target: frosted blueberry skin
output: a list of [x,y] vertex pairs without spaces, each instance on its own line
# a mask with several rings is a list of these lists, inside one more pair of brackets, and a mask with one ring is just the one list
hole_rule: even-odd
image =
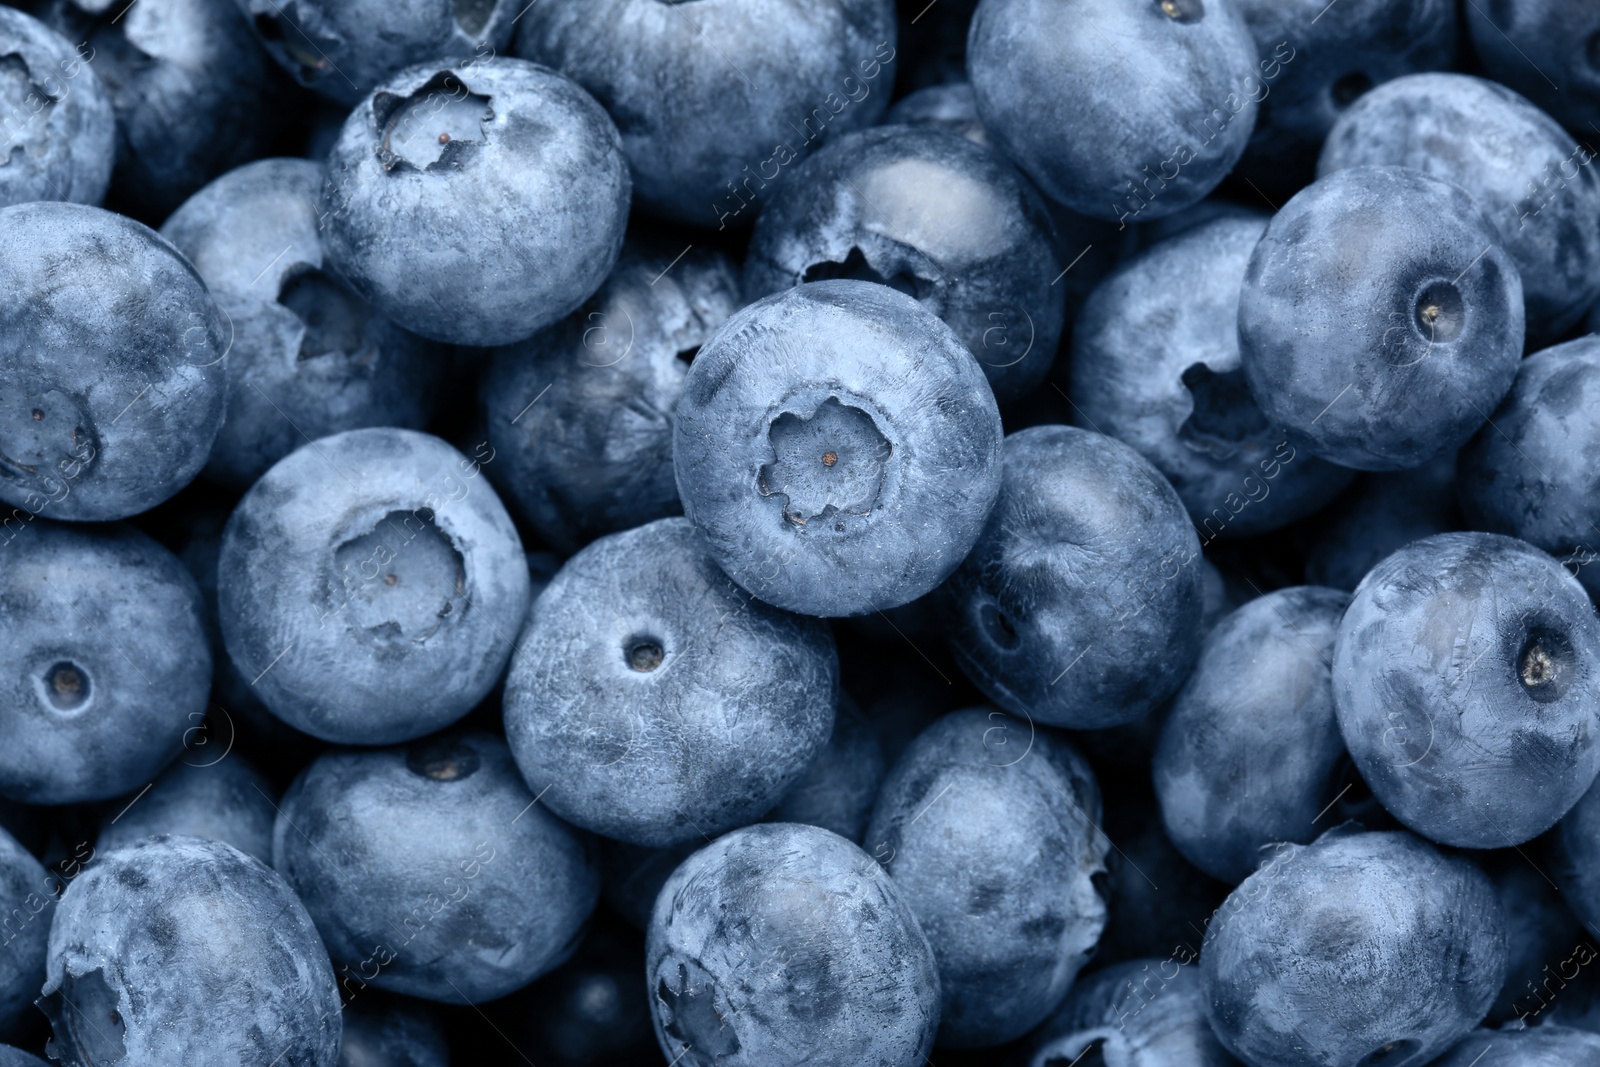
[[1238,1063],[1218,1041],[1207,1022],[1198,969],[1170,958],[1155,957],[1131,960],[1096,970],[1078,981],[1056,1011],[1029,1037],[1027,1067],[1059,1067],[1082,1057],[1084,1064],[1099,1059],[1128,1067],[1237,1067]]
[[658,847],[696,839],[758,819],[773,807],[828,743],[838,691],[838,662],[827,625],[752,600],[719,571],[686,520],[675,517],[600,539],[567,561],[541,596],[513,657],[503,699],[507,737],[522,772],[548,809],[577,825],[619,840]]
[[11,121],[0,144],[7,161],[0,169],[0,207],[38,200],[62,200],[99,205],[109,184],[116,150],[116,120],[107,91],[83,56],[94,54],[87,48],[80,50],[35,18],[10,6],[0,11],[0,107]]
[[1179,497],[1158,471],[1130,447],[1098,433],[1065,426],[1038,426],[1006,437],[1003,487],[980,540],[939,594],[952,653],[974,684],[1007,711],[1044,725],[1096,729],[1135,721],[1171,696],[1185,680],[1198,654],[1203,603],[1199,540]]
[[1581,137],[1593,136],[1589,125],[1600,107],[1600,11],[1584,0],[1488,0],[1478,9],[1465,7],[1465,21],[1473,47],[1489,76],[1524,95]]
[[1597,1067],[1600,1063],[1600,1033],[1547,1023],[1526,1030],[1509,1027],[1493,1030],[1486,1028],[1474,1031],[1435,1063],[1433,1067],[1468,1067],[1481,1060],[1480,1067]]
[[1254,38],[1263,61],[1262,76],[1269,88],[1238,172],[1265,192],[1288,196],[1313,180],[1317,151],[1341,115],[1374,86],[1416,72],[1448,68],[1454,62],[1458,28],[1456,4],[1448,0],[1341,0],[1338,19],[1323,16],[1327,0],[1235,0]]
[[47,979],[39,1005],[50,1016],[54,1035],[46,1050],[53,1059],[78,1067],[101,1063],[224,1063],[334,1067],[339,1061],[341,1006],[332,966],[309,915],[287,883],[264,864],[221,842],[163,835],[99,857],[67,885],[50,930]]
[[141,0],[135,8],[110,0],[43,0],[41,19],[69,42],[78,42],[78,51],[106,89],[116,118],[116,150],[110,198],[114,206],[154,225],[213,177],[266,152],[284,120],[277,98],[283,83],[236,5],[225,0]]
[[1018,1038],[1042,1021],[1059,1002],[1092,953],[1106,921],[1106,907],[1095,880],[1104,874],[1109,841],[1098,829],[1101,818],[1100,792],[1086,761],[1062,736],[983,708],[952,712],[921,733],[901,755],[885,781],[865,837],[866,846],[889,874],[929,940],[938,963],[942,998],[938,1042],[943,1047],[992,1047]]
[[[6,903],[4,952],[0,954],[0,1036],[22,1038],[37,1017],[33,1004],[44,981],[47,941],[61,880],[46,871],[36,858],[8,832],[0,828],[0,896]],[[6,1067],[5,1050],[0,1047],[0,1067]]]
[[630,182],[617,131],[601,107],[572,81],[536,64],[506,57],[457,64],[420,64],[389,77],[351,112],[329,157],[320,215],[328,261],[378,310],[402,327],[436,341],[486,347],[519,341],[572,312],[601,285],[619,256],[629,204]]
[[268,0],[237,0],[267,53],[302,85],[349,107],[359,102],[373,88],[402,69],[429,61],[472,62],[507,49],[519,7],[513,0],[337,0],[292,0],[281,5]]
[[1576,566],[1579,579],[1592,592],[1600,587],[1600,569],[1593,565],[1600,542],[1600,401],[1600,336],[1591,335],[1547,349],[1523,360],[1511,390],[1491,419],[1461,452],[1456,485],[1462,510],[1474,528],[1516,536]]
[[149,785],[148,790],[107,811],[94,844],[97,852],[108,852],[160,834],[182,835],[224,842],[270,865],[272,833],[278,790],[240,754],[222,751],[227,740],[219,735],[216,746],[192,747]]
[[585,841],[535,801],[503,742],[489,734],[466,733],[425,739],[406,746],[372,751],[333,751],[312,762],[285,794],[273,834],[273,864],[304,901],[345,981],[442,1002],[473,1003],[506,995],[557,966],[573,952],[598,895],[598,874]]
[[242,499],[225,527],[218,565],[218,615],[230,659],[273,714],[308,734],[340,744],[387,744],[422,736],[460,719],[488,694],[501,675],[528,609],[529,571],[520,540],[506,511],[481,473],[484,460],[464,456],[437,438],[408,430],[373,428],[340,433],[303,446],[273,466]]
[[1365,95],[1345,112],[1330,132],[1318,162],[1318,175],[1360,165],[1394,165],[1417,169],[1466,189],[1495,227],[1499,240],[1517,267],[1522,282],[1527,333],[1534,342],[1559,337],[1577,323],[1600,295],[1600,175],[1589,165],[1595,153],[1583,147],[1554,120],[1512,90],[1479,78],[1449,72],[1398,77]]
[[1345,749],[1335,715],[1330,673],[1336,636],[1350,596],[1337,590],[1300,585],[1255,598],[1222,620],[1204,641],[1195,670],[1174,700],[1155,753],[1153,774],[1168,833],[1185,858],[1215,878],[1236,885],[1257,867],[1262,848],[1278,842],[1306,843],[1329,825],[1315,822],[1340,789]]
[[418,1001],[384,996],[376,991],[362,990],[360,996],[352,996],[342,1007],[342,1032],[339,1066],[347,1067],[450,1067],[450,1045],[446,1031],[432,1010]]
[[51,1067],[42,1060],[18,1048],[7,1046],[0,1046],[0,1067]]
[[794,179],[777,189],[757,220],[744,269],[745,297],[754,300],[809,281],[844,277],[882,283],[909,295],[951,327],[978,361],[999,403],[1017,401],[1041,384],[1054,361],[1064,323],[1063,293],[1051,283],[1061,275],[1054,228],[1042,199],[1020,174],[993,153],[952,132],[924,127],[886,126],[840,136],[795,168]]
[[6,563],[0,571],[0,725],[7,742],[0,749],[0,792],[15,800],[37,804],[62,804],[107,799],[143,786],[183,751],[186,732],[204,718],[212,665],[197,585],[179,560],[147,536],[127,526],[79,527],[35,521],[5,545]]
[[1199,963],[1208,1019],[1218,1039],[1235,1055],[1256,1067],[1290,1067],[1312,1062],[1338,1067],[1417,1067],[1426,1064],[1477,1025],[1502,984],[1506,961],[1506,932],[1501,906],[1489,879],[1467,860],[1442,854],[1427,843],[1403,831],[1364,833],[1345,828],[1331,831],[1310,845],[1283,845],[1265,857],[1260,868],[1235,889],[1208,927]]
[[1247,389],[1239,355],[1238,306],[1247,264],[1268,220],[1253,214],[1212,220],[1157,244],[1110,275],[1092,293],[1073,329],[1070,391],[1077,423],[1128,443],[1169,479],[1198,527],[1215,537],[1251,536],[1276,529],[1320,509],[1351,480],[1349,472],[1288,446],[1283,430],[1269,423]]
[[223,362],[230,343],[229,325],[194,268],[173,247],[141,223],[92,206],[39,201],[0,209],[0,333],[10,353],[0,370],[0,497],[22,522],[34,514],[63,520],[108,521],[140,513],[171,497],[197,475],[223,422],[226,384]]
[[1521,844],[1553,826],[1582,796],[1600,771],[1600,694],[1595,687],[1600,655],[1600,622],[1583,587],[1554,559],[1524,542],[1493,533],[1445,533],[1412,543],[1380,562],[1361,582],[1341,623],[1333,663],[1333,692],[1340,728],[1353,760],[1383,806],[1406,826],[1441,843],[1468,848],[1498,848]]
[[543,0],[521,16],[516,54],[562,71],[598,99],[615,120],[633,177],[638,205],[648,215],[707,229],[741,228],[752,222],[771,189],[793,184],[792,165],[827,137],[876,124],[887,104],[897,75],[893,0],[700,0],[692,4],[639,0]]
[[[1197,202],[1221,182],[1243,153],[1256,120],[1257,102],[1264,93],[1256,45],[1233,0],[1177,0],[1165,6],[1156,3],[1087,5],[1067,0],[982,0],[969,29],[967,68],[982,122],[992,141],[1054,200],[1084,215],[1115,221],[1156,219]],[[1108,40],[1116,41],[1117,59],[1108,62]]]
[[227,416],[202,473],[210,480],[241,493],[273,464],[308,440],[370,425],[421,429],[432,412],[446,365],[446,355],[439,347],[393,325],[333,274],[325,259],[318,224],[318,200],[326,176],[322,166],[305,159],[267,159],[244,165],[208,184],[170,216],[160,232],[193,262],[233,327],[227,363]]
[[841,692],[828,744],[816,755],[803,773],[792,783],[776,806],[765,815],[764,821],[808,824],[822,827],[860,844],[888,769],[879,725],[867,717],[850,697]]
[[744,589],[776,607],[817,616],[860,615],[909,603],[942,582],[973,547],[999,491],[1002,433],[996,402],[978,363],[950,328],[911,298],[881,285],[852,279],[808,283],[760,300],[733,315],[702,348],[691,367],[674,428],[674,471],[686,515],[700,532],[717,564]]
[[893,105],[885,117],[885,123],[937,127],[956,133],[981,146],[990,147],[990,142],[977,114],[976,103],[970,82],[958,81],[928,86],[908,94]]
[[1412,468],[1463,444],[1510,388],[1523,348],[1523,292],[1515,262],[1500,242],[1495,226],[1465,190],[1417,171],[1398,167],[1361,166],[1333,172],[1300,192],[1273,218],[1250,260],[1239,304],[1240,351],[1248,387],[1270,423],[1287,428],[1291,441],[1332,462],[1364,471]]
[[692,855],[672,875],[657,900],[648,931],[646,972],[657,1039],[665,1056],[696,1067],[793,1067],[813,1063],[872,1064],[882,1067],[918,1067],[930,1051],[939,1022],[940,980],[932,949],[902,892],[872,857],[844,839],[821,828],[792,824],[764,824],[733,831]]
[[496,351],[480,386],[496,460],[489,473],[512,506],[547,543],[569,553],[599,537],[682,512],[673,470],[672,425],[691,361],[713,333],[741,304],[737,268],[723,253],[648,237],[629,237],[615,270],[596,294],[573,314],[529,339]]
[[1406,544],[1434,534],[1458,530],[1464,525],[1456,505],[1456,453],[1446,453],[1419,467],[1401,471],[1362,473],[1346,494],[1327,508],[1320,532],[1306,551],[1306,576],[1308,583],[1351,591],[1374,565]]

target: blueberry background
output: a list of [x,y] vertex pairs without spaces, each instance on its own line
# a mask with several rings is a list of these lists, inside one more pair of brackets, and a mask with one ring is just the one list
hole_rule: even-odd
[[1592,365],[1600,354],[1600,15],[1587,0],[0,0],[0,1065],[758,1067],[1477,1067],[1600,1063],[1600,837]]

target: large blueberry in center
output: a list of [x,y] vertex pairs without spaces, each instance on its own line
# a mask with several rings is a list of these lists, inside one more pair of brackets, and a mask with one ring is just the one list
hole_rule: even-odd
[[826,520],[841,512],[857,515],[869,514],[878,501],[886,463],[893,449],[867,412],[829,397],[808,416],[786,411],[773,421],[769,436],[775,459],[761,470],[762,492],[781,495],[786,498],[785,518],[801,525],[815,518]]

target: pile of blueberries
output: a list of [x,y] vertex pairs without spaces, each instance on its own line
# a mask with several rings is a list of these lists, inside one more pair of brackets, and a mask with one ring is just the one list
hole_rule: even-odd
[[1600,4],[1593,0],[179,0],[5,0],[0,29],[0,1067],[632,1067],[1600,1067]]

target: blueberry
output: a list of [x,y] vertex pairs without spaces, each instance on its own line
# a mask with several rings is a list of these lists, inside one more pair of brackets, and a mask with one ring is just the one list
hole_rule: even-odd
[[1494,883],[1506,918],[1508,956],[1505,982],[1486,1018],[1496,1025],[1516,1021],[1545,1024],[1550,1017],[1542,1017],[1551,997],[1583,967],[1600,956],[1590,938],[1541,867],[1534,864],[1523,850],[1505,850],[1487,854],[1481,864]]
[[0,1046],[0,1067],[50,1067],[43,1061],[21,1049],[10,1046]]
[[698,838],[756,820],[773,807],[828,742],[838,685],[837,656],[825,623],[784,613],[750,598],[717,569],[685,519],[666,519],[598,540],[568,561],[544,592],[513,657],[504,700],[506,734],[522,772],[550,810],[583,828],[638,844],[661,846]]
[[290,0],[280,5],[272,0],[239,0],[265,50],[299,83],[347,106],[357,104],[373,87],[408,66],[442,59],[458,63],[491,55],[509,44],[519,6],[514,0],[409,0],[405,2]]
[[450,1067],[450,1046],[447,1034],[435,1014],[422,1002],[394,997],[385,997],[374,991],[363,990],[361,996],[353,996],[343,1004],[339,1067]]
[[704,228],[747,225],[768,186],[782,186],[790,167],[824,137],[872,125],[882,114],[894,83],[895,27],[891,0],[753,0],[747,3],[685,3],[656,0],[543,0],[523,14],[516,52],[562,71],[598,98],[618,123],[641,208],[652,215]]
[[490,473],[509,501],[546,542],[571,553],[597,537],[681,513],[672,460],[672,421],[690,364],[705,341],[741,304],[737,269],[724,255],[709,248],[683,248],[652,237],[629,237],[615,270],[592,299],[566,319],[522,342],[497,350],[480,387],[488,418],[488,438],[498,458]]
[[1366,470],[1405,469],[1462,445],[1510,388],[1523,347],[1523,295],[1515,262],[1501,244],[1494,225],[1465,190],[1417,171],[1398,167],[1361,166],[1333,172],[1299,193],[1274,217],[1250,261],[1239,305],[1240,349],[1248,387],[1271,424],[1286,427],[1293,442],[1334,463]]
[[1459,530],[1463,524],[1456,506],[1456,454],[1451,451],[1408,471],[1363,473],[1344,496],[1326,509],[1319,531],[1306,551],[1306,580],[1312,584],[1352,591],[1366,573],[1383,558],[1412,541],[1438,533]]
[[0,571],[0,676],[6,680],[2,698],[5,744],[0,747],[0,793],[28,803],[59,804],[106,799],[142,786],[182,752],[186,731],[202,721],[211,678],[211,656],[202,621],[199,590],[179,560],[145,535],[121,525],[84,528],[39,522],[23,529],[6,547],[6,564]]
[[1070,389],[1075,421],[1131,445],[1169,479],[1205,538],[1249,536],[1275,529],[1318,510],[1349,481],[1351,474],[1294,448],[1261,412],[1247,389],[1240,361],[1237,323],[1240,291],[1251,254],[1266,227],[1266,219],[1255,215],[1214,219],[1160,243],[1118,269],[1093,291],[1073,329]]
[[879,729],[848,696],[841,693],[829,741],[791,785],[775,807],[766,814],[764,821],[810,824],[827,829],[860,844],[887,770],[887,766]]
[[164,835],[100,857],[66,887],[50,930],[47,980],[39,1004],[51,1020],[54,1036],[46,1051],[68,1067],[110,1064],[200,1063],[332,1067],[338,1063],[341,1028],[339,996],[331,966],[308,913],[286,883],[266,865],[222,842]]
[[1594,156],[1552,119],[1506,87],[1464,74],[1414,74],[1386,83],[1360,99],[1336,122],[1322,150],[1317,172],[1323,175],[1360,164],[1409,166],[1466,189],[1493,224],[1522,281],[1527,332],[1533,339],[1553,339],[1577,323],[1600,295],[1600,174],[1587,164]]
[[1383,560],[1362,580],[1342,621],[1334,659],[1333,686],[1339,725],[1352,757],[1379,800],[1401,823],[1439,842],[1471,849],[1519,845],[1549,828],[1577,802],[1600,772],[1596,665],[1600,660],[1600,620],[1583,588],[1554,559],[1523,542],[1499,534],[1445,533],[1414,542]]
[[1515,1067],[1592,1067],[1600,1063],[1600,1034],[1558,1025],[1545,1024],[1529,1030],[1508,1029],[1475,1031],[1435,1063],[1434,1067]]
[[1125,1067],[1236,1067],[1237,1063],[1218,1042],[1206,1020],[1198,968],[1160,957],[1131,960],[1098,970],[1080,980],[1053,1015],[1029,1039],[1029,1067],[1066,1067],[1113,1063]]
[[599,877],[585,843],[541,806],[523,782],[503,742],[488,734],[466,733],[428,738],[403,748],[331,752],[316,759],[285,794],[272,838],[274,865],[300,896],[339,967],[341,985],[352,994],[369,983],[378,988],[439,1001],[471,1003],[503,996],[547,972],[571,954],[597,898]]
[[1097,827],[1101,819],[1100,792],[1086,762],[1064,737],[983,708],[955,712],[940,719],[907,747],[886,780],[867,831],[866,844],[891,877],[934,949],[942,996],[938,1042],[943,1047],[988,1047],[1014,1040],[1042,1021],[1061,999],[1093,951],[1107,915],[1096,881],[1104,876],[1108,841]]
[[322,166],[302,159],[261,160],[229,172],[191,197],[164,223],[161,233],[191,259],[234,328],[228,362],[227,417],[204,468],[207,478],[236,490],[243,491],[278,460],[309,439],[367,426],[421,428],[430,414],[447,357],[438,347],[391,324],[328,269],[317,224],[318,199],[325,175]]
[[94,846],[99,853],[115,850],[145,838],[163,834],[182,835],[222,841],[263,862],[270,863],[272,831],[276,812],[277,789],[240,755],[207,749],[197,747],[173,764],[150,785],[123,804],[116,804],[108,811]]
[[399,325],[427,338],[465,345],[494,345],[519,341],[572,312],[600,286],[619,255],[629,202],[630,182],[615,127],[595,101],[568,79],[535,64],[508,58],[490,58],[454,66],[416,65],[388,78],[352,111],[330,155],[320,214],[328,260],[378,310]]
[[1337,1067],[1420,1067],[1450,1047],[1483,1017],[1503,980],[1507,950],[1504,917],[1493,887],[1484,874],[1464,859],[1444,855],[1405,832],[1362,833],[1336,829],[1310,845],[1281,845],[1232,893],[1208,926],[1200,961],[1202,987],[1212,1028],[1227,1049],[1254,1067],[1296,1067],[1308,1063]]
[[91,206],[40,201],[0,209],[0,335],[10,354],[0,369],[0,499],[15,507],[5,527],[43,513],[58,519],[96,521],[126,518],[168,499],[197,475],[223,421],[228,324],[193,267],[170,245],[139,223]]
[[120,207],[154,224],[214,176],[264,153],[278,131],[284,111],[276,102],[279,84],[270,60],[259,46],[239,8],[226,0],[140,0],[136,6],[109,0],[40,0],[41,18],[75,47],[106,88],[116,117],[117,145],[110,197]]
[[1268,90],[1254,40],[1233,0],[1142,0],[1138,3],[1086,4],[1068,0],[982,0],[973,16],[968,43],[968,71],[983,124],[993,141],[1054,199],[1081,214],[1120,222],[1158,218],[1197,202],[1220,183],[1243,153],[1256,119],[1257,104]]
[[1563,558],[1590,590],[1600,589],[1600,579],[1594,567],[1600,504],[1596,465],[1600,455],[1600,359],[1600,336],[1591,335],[1545,350],[1522,361],[1510,394],[1461,454],[1457,484],[1462,510],[1475,528],[1512,535]]
[[1235,885],[1257,868],[1262,848],[1278,842],[1306,843],[1331,824],[1315,825],[1340,788],[1345,750],[1334,711],[1330,674],[1335,640],[1350,595],[1336,590],[1303,586],[1280,590],[1252,600],[1222,620],[1206,638],[1193,674],[1175,699],[1155,753],[1153,772],[1168,834],[1187,859],[1212,876]]
[[78,48],[32,16],[11,7],[0,7],[0,100],[9,120],[0,142],[6,165],[0,168],[0,207],[40,200],[63,200],[88,204],[100,204],[110,182],[116,147],[116,121],[108,92],[83,56],[93,49]]
[[764,824],[736,830],[695,853],[678,868],[659,895],[648,932],[646,973],[657,1039],[666,1057],[689,1067],[795,1067],[808,1063],[871,1064],[881,1067],[921,1067],[939,1024],[940,982],[933,952],[902,893],[874,859],[843,838],[820,828],[796,824]]
[[[25,1025],[37,1017],[31,1005],[42,984],[45,970],[46,944],[60,883],[9,833],[0,829],[0,897],[6,909],[0,919],[0,1014],[0,1035],[16,1037],[25,1033]],[[0,1067],[6,1066],[4,1051],[0,1048]]]
[[751,238],[744,276],[746,297],[756,299],[808,281],[847,277],[884,284],[909,295],[952,327],[980,364],[999,403],[1009,403],[1038,388],[1051,368],[1064,324],[1062,291],[1052,284],[1061,276],[1052,224],[1042,200],[1023,177],[993,153],[952,132],[924,127],[888,126],[848,134],[829,144],[796,168],[794,181],[778,189],[762,212]]
[[1009,436],[1005,444],[1004,480],[999,500],[976,547],[940,593],[954,656],[974,683],[1005,710],[1043,724],[1090,730],[1135,721],[1172,695],[1183,682],[1199,653],[1202,600],[1199,541],[1177,494],[1157,470],[1130,447],[1100,434],[1065,426],[1037,426]]
[[[1262,75],[1267,87],[1252,136],[1238,172],[1267,192],[1289,195],[1312,180],[1317,151],[1340,116],[1374,86],[1410,73],[1447,68],[1456,55],[1457,6],[1449,0],[1341,0],[1336,17],[1331,17],[1326,0],[1235,0],[1251,31],[1263,61]],[[1469,127],[1458,132],[1469,136],[1475,131]]]
[[676,479],[686,514],[704,537],[715,560],[740,586],[780,608],[826,617],[864,614],[909,603],[941,583],[970,551],[999,492],[1002,430],[994,398],[978,363],[951,329],[910,297],[881,285],[855,279],[804,284],[761,300],[737,312],[706,342],[691,367],[674,430]]
[[1488,75],[1525,95],[1584,138],[1592,133],[1591,123],[1600,107],[1600,11],[1585,0],[1492,0],[1483,7],[1468,3],[1464,18],[1474,48]]
[[957,133],[979,145],[990,147],[990,142],[978,116],[975,97],[970,82],[958,81],[928,86],[908,94],[893,105],[885,117],[885,123],[938,127]]
[[422,736],[461,718],[488,693],[500,676],[528,608],[529,574],[521,543],[505,510],[486,481],[477,480],[485,458],[467,458],[436,438],[412,431],[376,428],[350,431],[307,444],[274,465],[247,493],[227,522],[218,567],[219,618],[230,658],[266,706],[283,721],[318,738],[341,743],[386,744]]

